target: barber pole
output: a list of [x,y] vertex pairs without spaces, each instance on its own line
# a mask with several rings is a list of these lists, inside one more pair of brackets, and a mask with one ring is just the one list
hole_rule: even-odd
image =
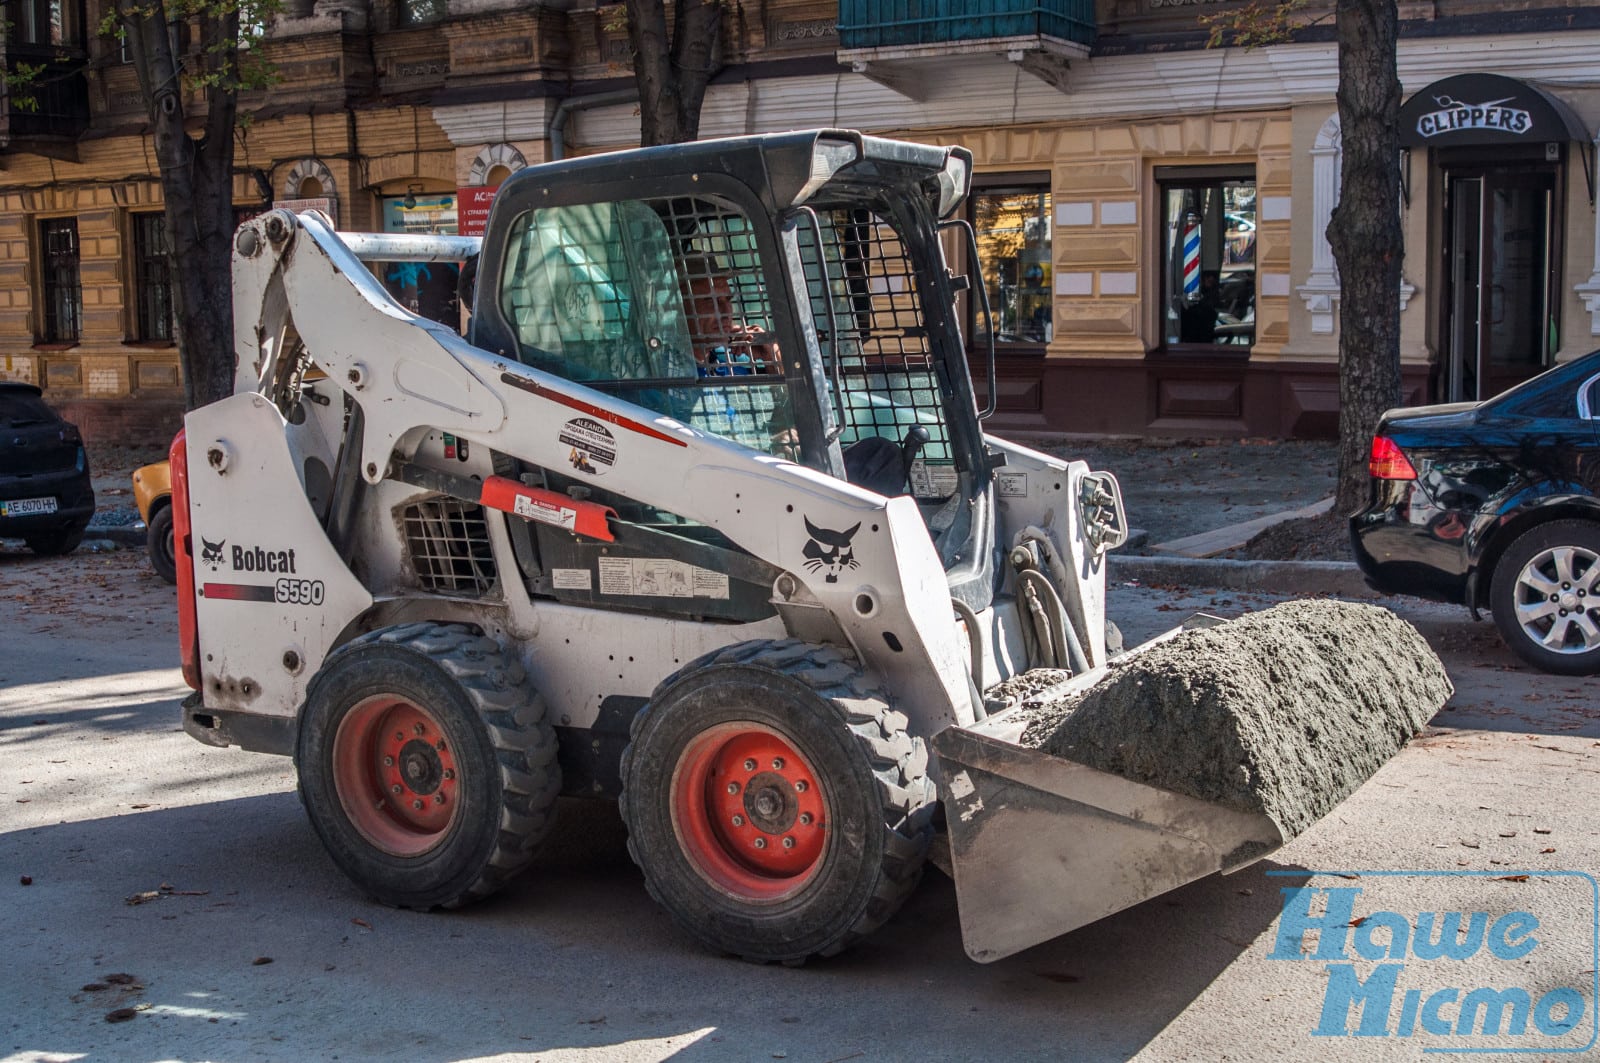
[[1200,228],[1198,215],[1188,213],[1185,217],[1185,224],[1183,240],[1183,290],[1186,297],[1195,298],[1199,292],[1200,256]]

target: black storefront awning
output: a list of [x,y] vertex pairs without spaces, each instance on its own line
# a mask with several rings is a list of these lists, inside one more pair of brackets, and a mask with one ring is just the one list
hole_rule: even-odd
[[1504,76],[1470,72],[1439,80],[1414,94],[1401,108],[1399,119],[1402,147],[1429,147],[1547,143],[1572,140],[1588,145],[1590,137],[1581,120],[1563,100],[1539,87]]

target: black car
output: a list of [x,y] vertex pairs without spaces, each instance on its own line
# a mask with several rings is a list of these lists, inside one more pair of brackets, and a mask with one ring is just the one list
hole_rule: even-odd
[[64,421],[42,400],[40,388],[28,384],[0,381],[0,538],[21,538],[35,554],[67,554],[79,544],[96,508],[86,454],[78,428]]
[[1524,659],[1546,671],[1574,675],[1600,672],[1600,398],[1600,351],[1595,351],[1483,402],[1390,410],[1381,420],[1371,450],[1372,497],[1368,507],[1350,518],[1353,553],[1369,584],[1380,590],[1463,604],[1474,612],[1488,607],[1504,639]]

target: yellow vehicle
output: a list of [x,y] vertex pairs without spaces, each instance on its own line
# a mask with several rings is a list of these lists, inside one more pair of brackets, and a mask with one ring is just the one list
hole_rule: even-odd
[[133,475],[132,480],[135,500],[138,510],[148,529],[147,546],[153,568],[167,582],[176,584],[176,572],[171,501],[172,494],[169,462],[165,460],[138,468]]

